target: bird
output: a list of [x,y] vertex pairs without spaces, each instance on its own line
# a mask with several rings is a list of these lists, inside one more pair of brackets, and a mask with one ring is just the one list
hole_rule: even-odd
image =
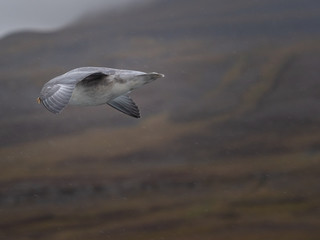
[[131,91],[138,88],[159,78],[163,78],[164,74],[153,72],[148,73],[140,71],[119,69],[103,67],[80,67],[69,71],[50,80],[44,84],[37,100],[37,102],[42,104],[49,111],[55,114],[60,113],[67,105],[92,106],[107,104],[123,113],[135,118],[140,118],[140,112],[138,107],[129,95]]

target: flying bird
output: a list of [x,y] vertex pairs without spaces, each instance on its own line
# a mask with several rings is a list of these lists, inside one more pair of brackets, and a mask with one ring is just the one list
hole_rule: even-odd
[[156,72],[147,73],[139,71],[117,69],[101,67],[80,67],[72,70],[56,77],[47,82],[43,87],[37,100],[39,104],[42,103],[46,109],[55,114],[60,113],[67,105],[92,106],[107,104],[116,109],[132,117],[139,118],[140,114],[138,107],[128,95],[131,91],[157,79],[164,77],[164,75]]

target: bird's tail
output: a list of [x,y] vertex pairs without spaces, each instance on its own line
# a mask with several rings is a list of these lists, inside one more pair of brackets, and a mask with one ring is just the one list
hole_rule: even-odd
[[159,78],[161,78],[165,77],[165,75],[160,73],[152,72],[150,73],[141,74],[140,76],[144,76],[145,78],[146,83],[148,83],[155,80]]

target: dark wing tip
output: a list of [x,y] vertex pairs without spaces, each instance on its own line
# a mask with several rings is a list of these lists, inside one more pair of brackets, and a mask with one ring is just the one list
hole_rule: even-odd
[[107,104],[116,109],[132,117],[136,118],[140,118],[140,112],[138,107],[130,97],[126,95],[122,95],[108,102]]
[[[141,118],[141,116],[139,110],[137,111],[139,112],[134,112],[127,115],[134,117],[135,118]],[[126,114],[127,114],[127,113],[126,112]]]

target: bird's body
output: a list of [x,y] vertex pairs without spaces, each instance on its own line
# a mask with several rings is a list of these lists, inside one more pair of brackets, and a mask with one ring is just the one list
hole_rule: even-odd
[[124,70],[100,67],[82,67],[70,71],[62,75],[56,77],[52,79],[43,86],[38,99],[48,110],[54,113],[58,113],[62,111],[66,105],[95,106],[95,105],[108,104],[111,106],[124,113],[134,117],[140,117],[139,109],[128,95],[131,91],[141,86],[165,75],[153,72],[151,73],[129,70]]

